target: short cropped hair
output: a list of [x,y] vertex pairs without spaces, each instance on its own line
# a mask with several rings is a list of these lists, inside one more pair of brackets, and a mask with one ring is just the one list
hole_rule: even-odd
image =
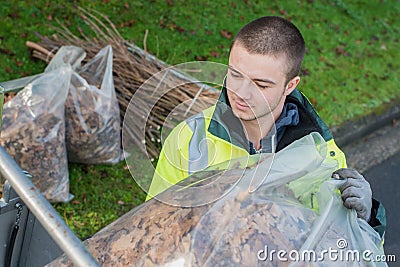
[[287,82],[299,75],[302,62],[304,58],[305,50],[305,42],[298,28],[291,22],[281,17],[275,16],[265,16],[252,21],[242,28],[235,37],[230,48],[237,44],[247,50],[250,54],[271,55],[277,56],[281,54],[285,55],[287,59]]

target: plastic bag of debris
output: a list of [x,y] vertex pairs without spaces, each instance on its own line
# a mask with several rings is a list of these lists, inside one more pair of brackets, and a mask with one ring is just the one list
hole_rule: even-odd
[[93,164],[116,163],[121,160],[122,151],[121,146],[120,123],[120,113],[115,91],[114,87],[112,70],[113,66],[113,58],[112,47],[108,46],[99,51],[99,53],[81,68],[81,61],[85,58],[86,54],[81,48],[72,46],[60,47],[60,49],[47,67],[46,71],[52,70],[63,64],[67,63],[71,65],[75,71],[72,75],[68,96],[66,102],[66,143],[69,162]]
[[[64,105],[68,92],[72,70],[69,66],[64,65],[56,70],[43,74],[34,79],[29,83],[10,100],[4,105],[3,116],[3,124],[1,134],[0,143],[21,167],[32,175],[32,181],[48,200],[52,202],[68,202],[72,197],[69,193],[69,181],[67,155],[65,144],[65,110]],[[13,80],[6,83],[12,87]],[[15,80],[15,84],[20,84],[19,80]]]
[[[192,175],[126,214],[85,241],[86,246],[102,266],[339,266],[387,266],[384,262],[369,261],[374,256],[383,254],[382,242],[378,234],[365,221],[358,219],[355,211],[344,208],[338,189],[339,184],[344,181],[331,178],[331,173],[338,168],[337,162],[327,157],[326,143],[318,133],[312,133],[275,154],[265,154],[236,159],[222,165],[218,165]],[[64,256],[49,264],[52,266],[72,265]]]

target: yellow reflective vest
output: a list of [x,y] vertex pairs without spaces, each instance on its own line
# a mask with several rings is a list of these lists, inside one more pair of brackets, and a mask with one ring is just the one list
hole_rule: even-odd
[[[147,200],[155,196],[166,189],[187,177],[192,173],[204,169],[209,166],[218,164],[232,159],[249,155],[248,141],[243,135],[239,128],[239,124],[234,122],[235,118],[228,115],[230,110],[225,88],[223,87],[220,98],[217,104],[184,121],[174,128],[164,143],[159,157],[157,166],[147,196]],[[312,132],[319,132],[323,137],[327,143],[327,156],[337,160],[339,168],[347,167],[344,153],[336,146],[331,133],[326,125],[320,118],[312,107],[310,103],[300,91],[295,90],[287,97],[286,101],[296,104],[299,110],[300,121],[298,125],[286,130],[284,135],[276,147],[278,151],[296,140]]]

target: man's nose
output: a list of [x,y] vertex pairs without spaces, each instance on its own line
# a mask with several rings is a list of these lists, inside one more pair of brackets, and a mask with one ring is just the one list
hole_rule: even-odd
[[249,79],[243,79],[242,83],[239,85],[235,93],[240,97],[243,99],[250,99],[252,95],[252,90],[254,90],[254,86],[253,82],[248,80]]

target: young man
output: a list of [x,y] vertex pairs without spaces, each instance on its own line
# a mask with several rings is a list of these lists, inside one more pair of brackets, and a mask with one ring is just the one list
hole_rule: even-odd
[[336,145],[329,130],[308,101],[296,88],[300,81],[299,74],[305,51],[304,39],[298,29],[290,22],[282,18],[273,16],[260,18],[251,22],[239,31],[232,44],[230,53],[228,70],[218,103],[178,125],[171,133],[163,145],[154,177],[148,193],[148,199],[156,195],[194,172],[231,159],[252,154],[277,152],[299,139],[313,132],[319,132],[327,143],[328,156],[338,161],[341,168],[334,173],[347,180],[340,189],[345,207],[355,209],[359,217],[370,223],[382,236],[385,228],[385,217],[383,207],[372,196],[370,185],[356,170],[347,169],[344,154]]

